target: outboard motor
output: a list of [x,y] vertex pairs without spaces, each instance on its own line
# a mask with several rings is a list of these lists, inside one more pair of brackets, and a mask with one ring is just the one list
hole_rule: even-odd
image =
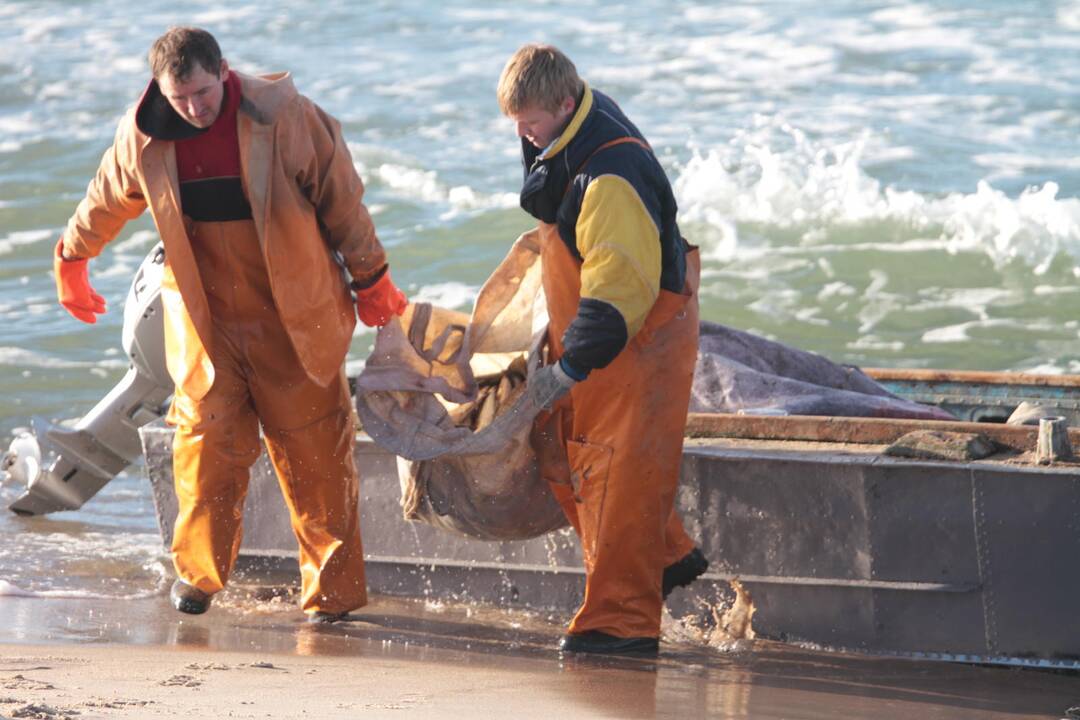
[[166,368],[160,291],[164,262],[164,247],[159,243],[153,248],[136,273],[125,303],[122,344],[131,364],[125,376],[92,410],[72,426],[51,424],[39,417],[32,420],[32,432],[20,433],[0,460],[0,469],[8,480],[25,485],[26,491],[8,507],[21,515],[37,515],[80,508],[114,477],[142,454],[138,433],[138,427],[164,416],[174,386]]

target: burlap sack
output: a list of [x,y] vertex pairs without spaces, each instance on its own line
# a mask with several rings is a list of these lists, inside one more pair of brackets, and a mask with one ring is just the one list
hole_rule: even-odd
[[515,242],[509,253],[481,289],[471,316],[418,303],[379,331],[374,349],[357,381],[356,404],[362,427],[380,446],[398,455],[404,517],[475,538],[504,540],[536,537],[568,523],[542,477],[528,439],[532,423],[540,408],[533,406],[524,390],[527,372],[540,364],[547,319],[541,290],[539,252],[534,233],[526,233]]

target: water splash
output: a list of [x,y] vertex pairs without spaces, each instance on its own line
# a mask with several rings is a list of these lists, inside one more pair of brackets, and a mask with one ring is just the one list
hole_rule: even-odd
[[[735,596],[731,604],[721,610],[713,608],[714,617],[717,621],[717,629],[725,640],[731,641],[745,639],[754,639],[756,636],[752,627],[752,618],[756,610],[750,592],[737,580],[731,580],[730,584]],[[714,643],[718,632],[714,631],[709,643]]]
[[698,611],[689,613],[679,618],[674,617],[664,608],[661,623],[663,636],[666,640],[710,647],[723,652],[737,652],[747,649],[756,637],[751,622],[756,609],[749,591],[737,580],[731,580],[725,588],[722,583],[714,586],[720,592],[697,597]]
[[1075,260],[1074,274],[1080,277],[1080,199],[1058,198],[1059,186],[1050,180],[1040,187],[1029,187],[1014,198],[980,180],[974,193],[951,193],[939,196],[885,186],[868,172],[865,166],[879,160],[873,137],[867,134],[851,142],[830,144],[810,139],[804,132],[785,123],[777,127],[762,119],[759,126],[738,136],[727,147],[694,150],[691,159],[679,169],[674,185],[683,223],[701,232],[710,258],[721,261],[733,259],[737,254],[760,252],[751,238],[768,237],[779,243],[794,235],[799,246],[817,248],[853,234],[861,240],[886,244],[919,241],[916,248],[925,250],[927,242],[949,253],[976,252],[989,256],[997,268],[1018,260],[1042,275],[1059,255]]

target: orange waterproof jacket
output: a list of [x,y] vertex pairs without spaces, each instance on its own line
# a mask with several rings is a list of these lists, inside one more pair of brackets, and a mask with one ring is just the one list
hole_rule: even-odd
[[[360,283],[369,279],[387,263],[384,252],[362,200],[363,187],[336,120],[296,90],[288,73],[256,77],[239,74],[243,94],[237,115],[242,184],[250,204],[276,306],[294,348],[310,378],[325,386],[340,372],[356,322],[354,307],[341,266]],[[213,383],[212,319],[182,214],[174,142],[151,138],[136,127],[134,109],[127,113],[63,236],[65,257],[95,257],[120,231],[125,223],[149,208],[166,250],[166,264],[162,288],[167,363],[171,377],[194,400],[202,398]]]

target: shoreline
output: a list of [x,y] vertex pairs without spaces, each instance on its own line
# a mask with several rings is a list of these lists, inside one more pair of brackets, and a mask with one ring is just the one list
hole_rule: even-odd
[[1067,709],[1080,704],[1080,674],[824,653],[768,641],[739,641],[727,652],[700,645],[664,642],[657,660],[560,656],[553,648],[562,630],[562,618],[477,605],[468,606],[378,597],[343,623],[325,626],[307,624],[287,592],[244,597],[244,591],[233,591],[203,617],[177,615],[164,596],[127,602],[0,597],[0,717],[154,718],[212,714],[217,717],[256,718],[452,717],[579,718],[724,717],[820,719],[838,717],[1033,718],[1064,717]]

